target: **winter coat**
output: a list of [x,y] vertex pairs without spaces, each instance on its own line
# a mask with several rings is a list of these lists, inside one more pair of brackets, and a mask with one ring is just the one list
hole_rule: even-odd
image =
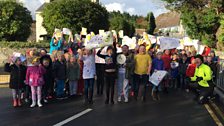
[[196,64],[189,64],[186,71],[186,76],[189,77],[193,77],[195,72],[196,66]]
[[178,67],[179,73],[180,75],[185,76],[186,75],[186,71],[189,64],[189,63],[186,59],[185,63],[183,60],[180,60],[179,63],[179,69]]
[[45,84],[44,79],[44,75],[46,72],[45,68],[42,66],[30,66],[27,68],[26,79],[26,83],[31,86],[41,86]]
[[25,82],[26,76],[26,67],[22,65],[21,64],[18,68],[15,64],[10,65],[9,63],[6,63],[4,67],[4,71],[6,72],[10,72],[10,78],[9,87],[12,89],[22,89],[25,85],[24,80]]
[[60,63],[62,62],[56,61],[53,66],[53,70],[54,78],[60,80],[66,80],[66,63],[64,62]]
[[50,44],[50,54],[54,53],[53,52],[53,51],[58,50],[60,50],[62,45],[62,39],[59,40],[57,44],[54,44],[54,38],[52,38]]
[[154,70],[164,70],[164,63],[162,59],[160,61],[158,58],[154,58],[156,59],[153,59],[152,64],[152,70],[154,73]]
[[75,64],[68,63],[67,65],[67,69],[66,73],[67,71],[67,76],[68,80],[72,81],[77,80],[79,80],[80,76],[80,67],[78,63],[73,63]]

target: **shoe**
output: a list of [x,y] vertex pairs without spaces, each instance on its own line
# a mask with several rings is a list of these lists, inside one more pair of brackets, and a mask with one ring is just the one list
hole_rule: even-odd
[[142,96],[142,102],[146,102],[146,100],[145,96]]
[[41,104],[41,100],[38,100],[38,104],[37,102],[38,106],[38,107],[42,107],[44,105]]
[[132,90],[131,95],[132,96],[134,96],[134,92]]
[[125,98],[125,101],[123,102],[128,103],[128,98]]
[[151,95],[153,100],[153,101],[157,101],[156,94],[153,90]]
[[32,108],[36,106],[36,102],[33,101],[31,105],[29,106]]
[[28,103],[29,101],[29,99],[27,98],[25,98],[25,102]]
[[22,106],[21,101],[22,100],[18,99],[18,103],[17,101],[19,107],[21,107]]
[[17,105],[17,100],[13,100],[13,107],[16,107]]
[[119,95],[118,100],[118,102],[121,102],[121,97]]
[[107,99],[105,102],[105,104],[109,104],[109,100]]
[[52,99],[53,98],[50,94],[48,97],[48,99]]
[[114,104],[114,100],[111,100],[111,104]]
[[47,99],[43,99],[44,103],[48,103],[48,100]]

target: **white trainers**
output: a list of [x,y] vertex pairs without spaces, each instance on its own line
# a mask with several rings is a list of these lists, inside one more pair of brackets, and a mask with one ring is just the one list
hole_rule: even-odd
[[37,105],[38,103],[38,107],[42,107],[43,105],[42,106],[41,101],[38,101]]
[[121,102],[121,97],[119,95],[118,100],[118,102]]
[[123,102],[128,103],[128,98],[125,98],[125,101]]
[[36,102],[31,102],[33,103],[29,106],[32,108],[36,106]]

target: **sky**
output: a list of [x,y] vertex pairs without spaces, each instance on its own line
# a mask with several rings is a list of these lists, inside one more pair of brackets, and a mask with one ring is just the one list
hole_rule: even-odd
[[[100,0],[100,3],[104,6],[105,6],[108,11],[114,11],[127,12],[131,14],[131,15],[135,14],[136,15],[141,15],[146,16],[149,11],[153,12],[156,18],[159,14],[160,14],[168,12],[169,11],[165,9],[164,2],[163,2],[160,0]],[[17,0],[23,3],[24,5],[25,6],[30,10],[34,20],[35,18],[35,10],[36,10],[43,4],[45,0]]]

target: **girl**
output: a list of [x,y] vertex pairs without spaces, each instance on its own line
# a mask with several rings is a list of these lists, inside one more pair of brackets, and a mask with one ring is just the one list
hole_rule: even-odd
[[179,74],[178,67],[179,67],[178,56],[177,54],[173,54],[172,56],[172,60],[170,64],[171,66],[171,87],[174,87],[172,88],[177,89],[178,87],[178,72]]
[[85,103],[87,103],[92,104],[93,102],[93,97],[94,81],[96,73],[95,64],[95,57],[93,51],[94,50],[85,49],[85,54],[84,56],[82,52],[81,51],[79,55],[80,60],[82,60],[84,64],[83,69],[83,74],[85,94]]
[[[105,59],[106,64],[105,67],[105,73],[106,89],[106,99],[105,104],[108,104],[110,99],[111,101],[111,104],[114,104],[114,90],[116,75],[116,68],[117,70],[116,63],[117,51],[116,46],[116,42],[114,42],[113,45],[115,47],[109,46],[107,49],[107,55],[102,55],[101,52],[103,49],[102,47],[97,53],[97,56],[101,58]],[[111,91],[111,99],[109,97]]]
[[42,107],[41,100],[41,89],[44,84],[44,76],[43,76],[45,72],[44,66],[40,65],[40,58],[38,57],[34,57],[34,59],[32,61],[33,66],[28,67],[26,77],[26,84],[27,84],[31,87],[32,101],[32,105],[31,103],[30,107],[35,107],[36,105],[36,94],[37,96],[37,105],[40,107]]
[[17,106],[21,106],[22,105],[21,102],[21,91],[24,87],[25,84],[24,83],[25,78],[26,74],[26,67],[20,63],[22,62],[21,61],[20,57],[13,57],[12,61],[11,58],[9,60],[7,64],[6,62],[4,69],[6,72],[10,72],[10,81],[9,86],[12,90],[13,100],[13,106],[15,107]]
[[78,82],[80,75],[80,67],[78,63],[77,64],[77,60],[74,56],[70,58],[70,61],[67,65],[67,77],[69,81],[70,96],[73,96],[77,94],[77,90]]

